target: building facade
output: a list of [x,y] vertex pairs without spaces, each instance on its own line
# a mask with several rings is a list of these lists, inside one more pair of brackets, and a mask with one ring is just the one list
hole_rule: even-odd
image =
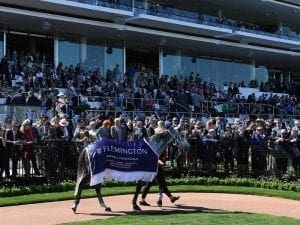
[[0,0],[0,21],[2,25],[2,34],[0,38],[0,55],[4,56],[9,52],[19,51],[47,53],[49,63],[60,64],[67,66],[80,64],[86,71],[99,69],[103,75],[117,69],[124,74],[132,60],[139,59],[142,63],[151,65],[158,68],[159,75],[178,76],[187,76],[199,74],[202,79],[220,86],[230,82],[243,82],[248,83],[252,80],[267,81],[270,77],[283,81],[297,81],[300,73],[300,7],[296,1],[280,1],[258,0],[245,1],[231,0],[176,0],[172,1],[168,0],[153,1],[143,0],[16,0]]

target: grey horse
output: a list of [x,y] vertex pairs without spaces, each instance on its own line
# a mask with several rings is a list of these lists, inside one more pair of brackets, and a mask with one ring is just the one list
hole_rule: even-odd
[[[164,131],[154,135],[149,138],[148,143],[156,153],[160,156],[162,153],[170,143],[174,143],[181,152],[186,151],[190,149],[190,145],[186,138],[177,130],[164,130]],[[89,182],[91,178],[87,153],[87,147],[81,153],[78,160],[77,181],[75,189],[75,199],[73,203],[72,208],[73,212],[76,213],[77,207],[80,201],[82,191],[84,184]],[[101,183],[97,185],[91,187],[96,189],[97,197],[101,207],[103,207],[107,211],[111,211],[111,208],[105,204],[101,192]],[[135,203],[132,208],[135,210],[141,210]],[[136,198],[139,193],[135,193],[133,203]]]

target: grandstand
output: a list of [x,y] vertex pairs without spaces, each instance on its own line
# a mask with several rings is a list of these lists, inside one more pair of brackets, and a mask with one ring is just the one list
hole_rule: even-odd
[[[175,76],[181,80],[192,77],[213,86],[217,90],[226,94],[230,83],[239,85],[239,98],[247,98],[254,93],[256,100],[261,96],[269,98],[273,96],[294,96],[298,94],[300,69],[298,61],[300,57],[299,8],[296,1],[273,1],[257,0],[245,2],[241,1],[215,1],[201,0],[175,1],[161,0],[157,1],[139,0],[55,0],[39,1],[27,0],[25,6],[24,1],[12,0],[1,0],[0,5],[2,31],[0,55],[6,58],[2,64],[2,89],[1,104],[5,103],[11,87],[15,91],[19,88],[26,92],[32,87],[36,95],[50,86],[56,90],[70,86],[71,81],[75,79],[74,89],[78,89],[86,79],[103,78],[113,79],[119,84],[126,79],[128,83],[132,82],[133,93],[137,92],[138,75],[143,74],[145,79],[158,79],[152,88],[157,91],[161,85],[160,79],[165,76],[167,80]],[[93,87],[87,85],[86,92],[81,91],[83,100],[89,109],[104,109],[102,99],[87,97],[102,91],[99,82]],[[54,85],[41,85],[42,81],[56,71]],[[34,81],[39,80],[39,84],[26,85],[30,72]],[[61,75],[56,68],[75,72],[75,74]],[[179,103],[182,109],[194,109],[193,104]],[[297,113],[297,103],[291,105],[294,117]],[[200,106],[206,114],[211,115],[208,106]],[[155,104],[156,108],[163,108],[162,104]],[[286,111],[284,106],[277,105],[281,110]],[[138,98],[146,97],[143,92]],[[203,100],[211,101],[211,97]],[[115,97],[108,95],[104,97]]]
[[281,118],[290,129],[299,115],[300,59],[300,7],[297,1],[253,0],[249,1],[229,0],[93,0],[0,0],[0,21],[2,28],[0,35],[0,55],[2,59],[0,67],[0,123],[30,119],[38,128],[43,118],[47,118],[51,126],[60,127],[59,122],[64,121],[73,133],[77,122],[84,120],[86,126],[97,117],[97,129],[104,119],[124,115],[128,121],[138,118],[148,119],[152,116],[167,121],[170,117],[189,118],[192,126],[192,121],[200,120],[204,130],[209,131],[205,124],[213,118],[226,118],[219,120],[233,125],[236,119],[240,119],[247,124],[248,120],[264,119],[266,121]]

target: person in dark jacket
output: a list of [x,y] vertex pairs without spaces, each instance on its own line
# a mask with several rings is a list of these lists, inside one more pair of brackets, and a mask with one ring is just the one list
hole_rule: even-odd
[[[5,137],[6,145],[7,149],[9,152],[9,157],[12,161],[12,176],[14,179],[17,175],[17,168],[18,162],[20,158],[20,147],[22,143],[22,134],[19,129],[20,126],[18,122],[14,121],[12,124],[12,128],[6,132]],[[6,167],[9,167],[9,165],[6,165]]]
[[256,129],[256,131],[251,138],[251,155],[252,171],[256,177],[257,176],[262,175],[266,172],[267,166],[266,160],[267,152],[267,142],[268,138],[267,137],[264,133],[263,127],[259,126]]
[[25,96],[22,92],[22,89],[19,89],[17,93],[12,97],[11,102],[12,105],[24,105],[26,104],[26,100]]
[[224,159],[224,165],[225,173],[229,173],[229,172],[233,173],[234,171],[234,159],[233,155],[234,145],[234,135],[231,127],[228,123],[228,125],[226,125],[226,130],[222,133],[221,138],[221,143]]
[[276,169],[275,174],[276,176],[280,176],[285,173],[286,173],[288,166],[288,159],[290,155],[291,151],[290,152],[291,146],[291,144],[290,139],[288,135],[288,133],[286,129],[281,129],[280,133],[281,133],[280,137],[275,141],[275,159]]
[[234,155],[236,159],[237,163],[237,171],[240,176],[243,176],[247,174],[248,172],[248,163],[250,144],[250,137],[249,133],[245,128],[241,128],[239,131],[238,135],[235,138],[234,144],[235,142],[234,151]]
[[30,91],[29,90],[28,95],[26,99],[26,105],[31,106],[40,106],[41,104],[40,100],[34,95],[32,91]]
[[[167,186],[166,178],[165,174],[164,163],[166,159],[166,154],[163,153],[159,158],[158,165],[158,171],[155,179],[159,186],[159,197],[156,203],[157,203],[158,206],[162,206],[162,199],[163,193],[165,193],[173,204],[174,203],[181,197],[179,196],[174,196],[170,191]],[[142,198],[139,204],[145,206],[149,206],[150,204],[146,202],[146,197],[149,192],[150,189],[153,184],[153,182],[148,182],[143,189],[141,198]],[[158,134],[163,132],[167,130],[164,126],[164,121],[158,121],[158,126],[155,130],[155,134]]]

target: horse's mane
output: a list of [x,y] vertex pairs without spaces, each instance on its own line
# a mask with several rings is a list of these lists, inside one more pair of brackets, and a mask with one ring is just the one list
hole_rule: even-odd
[[168,135],[169,137],[169,131],[168,130],[164,130],[164,131],[156,133],[150,137],[150,140],[158,140],[166,138]]

